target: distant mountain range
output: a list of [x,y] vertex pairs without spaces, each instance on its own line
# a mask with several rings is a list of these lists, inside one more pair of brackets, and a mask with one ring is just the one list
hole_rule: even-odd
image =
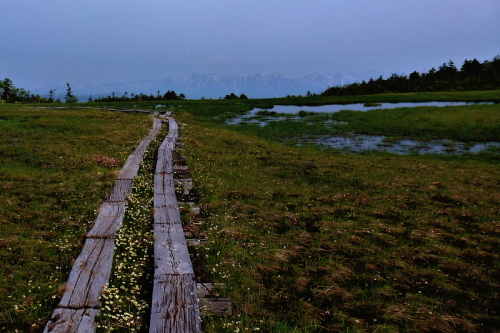
[[[224,75],[213,74],[209,75],[194,75],[184,77],[173,77],[160,80],[154,80],[127,82],[120,82],[90,85],[74,85],[70,82],[73,92],[81,102],[87,101],[89,97],[95,98],[109,96],[113,93],[117,96],[122,96],[127,92],[129,97],[131,93],[137,94],[156,95],[159,90],[162,96],[169,90],[173,90],[178,94],[182,93],[189,99],[211,98],[216,99],[232,93],[237,95],[244,94],[251,98],[264,98],[283,97],[289,95],[305,95],[308,91],[312,93],[321,93],[330,87],[368,80],[371,77],[375,78],[386,73],[374,72],[345,72],[334,74],[314,74],[299,78],[276,73],[270,74]],[[67,86],[61,85],[32,90],[32,93],[47,97],[49,89],[57,89],[55,97],[64,101]]]

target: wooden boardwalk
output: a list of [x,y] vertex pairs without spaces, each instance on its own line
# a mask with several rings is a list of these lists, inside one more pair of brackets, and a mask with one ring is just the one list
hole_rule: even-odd
[[43,333],[89,333],[95,331],[95,318],[99,313],[100,297],[104,286],[108,283],[111,270],[115,244],[114,240],[116,233],[122,222],[127,200],[132,190],[132,182],[139,169],[144,153],[152,140],[159,132],[161,128],[161,119],[155,118],[153,127],[147,137],[143,139],[128,159],[117,178],[113,189],[108,198],[101,206],[93,227],[87,234],[82,250],[75,262],[70,273],[63,296],[58,306],[53,312],[45,328]]
[[154,188],[154,228],[155,234],[154,257],[155,267],[150,329],[150,333],[165,333],[169,332],[188,333],[201,332],[200,315],[197,297],[197,285],[185,238],[175,190],[173,171],[173,160],[172,155],[178,135],[178,124],[173,118],[169,118],[169,132],[158,151],[158,158],[155,175]]
[[176,182],[183,186],[186,194],[192,186],[191,179],[174,179],[174,173],[188,175],[187,167],[174,165],[173,153],[178,137],[178,123],[168,114],[161,120],[155,117],[153,128],[146,138],[142,140],[127,161],[117,177],[112,191],[108,198],[101,206],[97,217],[92,228],[86,235],[83,247],[71,270],[62,299],[45,327],[44,333],[94,333],[96,328],[95,319],[99,314],[100,298],[103,288],[109,281],[114,253],[116,233],[122,222],[128,198],[132,190],[132,182],[137,174],[144,154],[152,140],[160,131],[162,122],[168,122],[169,130],[167,135],[159,148],[154,180],[154,261],[155,269],[151,310],[150,333],[201,333],[201,324],[200,315],[231,315],[231,303],[229,299],[209,298],[215,294],[210,290],[217,287],[213,284],[197,284],[189,254],[175,189]]

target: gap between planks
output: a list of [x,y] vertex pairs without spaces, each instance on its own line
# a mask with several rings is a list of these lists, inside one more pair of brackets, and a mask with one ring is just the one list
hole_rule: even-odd
[[45,328],[43,333],[66,333],[95,332],[95,318],[99,312],[98,308],[100,304],[99,298],[105,285],[109,282],[114,252],[116,232],[121,225],[126,207],[126,202],[132,190],[132,181],[139,169],[144,153],[154,137],[159,133],[162,123],[160,119],[154,118],[153,128],[147,136],[142,140],[128,159],[116,179],[113,189],[108,198],[101,206],[97,217],[92,228],[87,234],[82,250],[71,270],[63,296],[58,306],[53,312]]

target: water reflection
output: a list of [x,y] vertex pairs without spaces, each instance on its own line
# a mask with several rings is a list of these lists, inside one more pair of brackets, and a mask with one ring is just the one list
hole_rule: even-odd
[[282,116],[287,115],[297,114],[301,111],[323,113],[334,113],[342,110],[361,111],[366,111],[378,109],[390,109],[408,107],[419,107],[423,106],[434,107],[457,106],[469,105],[492,104],[494,102],[482,102],[478,103],[470,102],[445,102],[420,102],[412,103],[408,102],[404,103],[380,103],[376,106],[366,106],[362,103],[348,104],[335,104],[316,106],[277,105],[273,106],[273,108],[267,109],[255,108],[249,111],[244,115],[230,119],[226,121],[226,125],[249,124],[257,124],[264,127],[269,121],[281,121],[279,120],[290,119]]
[[[300,111],[314,112],[333,113],[343,110],[362,111],[366,111],[378,109],[388,109],[408,107],[419,107],[423,106],[432,107],[459,106],[468,105],[493,104],[493,102],[483,102],[479,103],[469,102],[450,102],[445,101],[441,102],[420,102],[412,103],[408,102],[400,103],[380,103],[380,105],[374,106],[366,106],[362,103],[350,104],[335,104],[316,106],[306,106],[284,105],[276,105],[270,109],[266,109],[267,111],[272,112],[291,114],[297,113]],[[247,113],[247,116],[255,116],[259,111],[263,111],[263,109],[255,108]]]
[[[500,142],[468,143],[449,140],[430,140],[426,141],[407,139],[396,140],[385,136],[367,135],[348,133],[343,136],[323,136],[307,139],[299,139],[298,144],[314,144],[337,149],[343,153],[365,153],[371,151],[383,151],[398,154],[437,154],[456,155],[486,153],[500,154]],[[266,126],[272,121],[295,120],[305,120],[300,116],[299,111],[325,113],[334,113],[342,110],[365,111],[377,109],[386,109],[408,107],[417,107],[422,106],[437,107],[488,104],[493,104],[493,102],[476,103],[472,102],[420,102],[418,103],[382,103],[376,106],[366,106],[362,103],[353,104],[312,106],[275,105],[273,108],[264,110],[256,108],[239,117],[229,119],[225,124],[232,125],[256,124],[262,127]],[[340,125],[347,123],[333,120],[325,120],[325,124]]]
[[389,139],[385,136],[365,135],[350,133],[346,136],[322,136],[312,139],[300,139],[299,145],[314,143],[324,147],[334,148],[344,153],[362,153],[372,151],[381,151],[399,154],[439,154],[452,155],[475,154],[488,152],[493,153],[500,150],[500,142],[467,143],[449,140],[432,140],[426,141],[406,139],[395,140]]

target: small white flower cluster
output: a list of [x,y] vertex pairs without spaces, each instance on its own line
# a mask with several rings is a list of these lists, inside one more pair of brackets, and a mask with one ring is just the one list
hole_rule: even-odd
[[116,245],[112,274],[109,285],[104,288],[101,298],[101,314],[98,320],[98,332],[122,331],[131,332],[138,332],[144,330],[144,316],[149,306],[150,295],[144,285],[149,282],[152,269],[152,250],[154,239],[153,231],[151,229],[153,205],[153,189],[154,185],[152,169],[155,162],[151,152],[157,149],[154,144],[147,152],[140,169],[140,173],[134,178],[132,193],[129,198],[125,215],[122,225],[118,231],[115,239]]

